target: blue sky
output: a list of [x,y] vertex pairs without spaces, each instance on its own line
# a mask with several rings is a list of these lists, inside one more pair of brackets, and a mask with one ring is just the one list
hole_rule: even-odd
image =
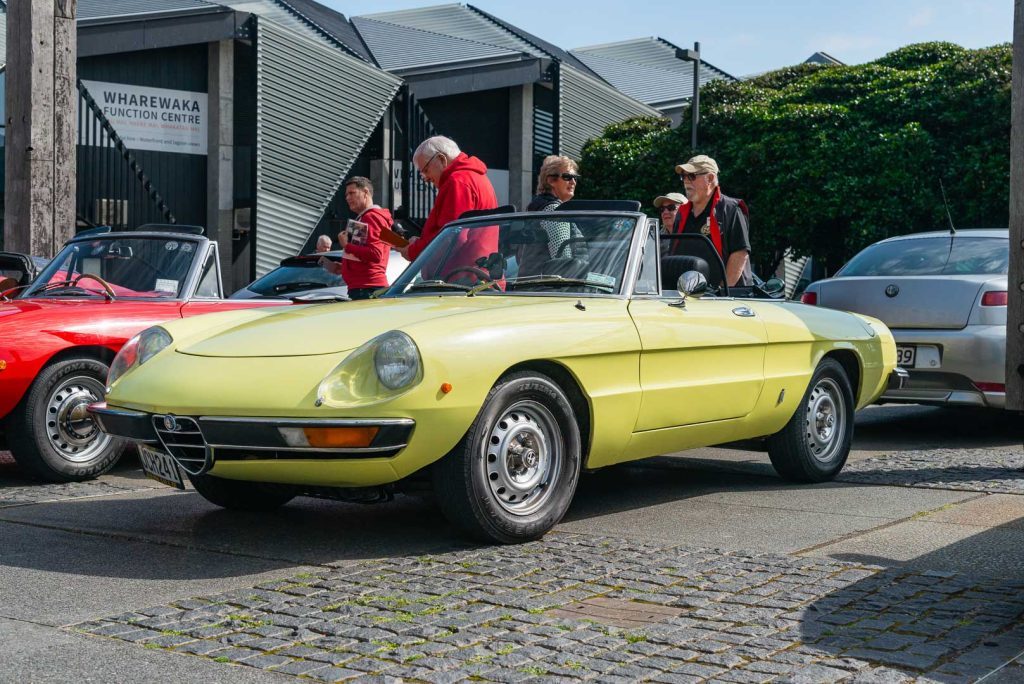
[[[699,40],[705,60],[738,77],[801,62],[816,51],[824,51],[849,64],[868,62],[906,44],[943,39],[972,49],[1012,41],[1013,0],[860,0],[856,2],[829,0],[807,1],[785,0],[589,0],[471,0],[472,4],[565,49],[638,37],[659,36],[685,48]],[[348,16],[441,4],[427,0],[371,0],[362,4],[347,0],[319,0]]]

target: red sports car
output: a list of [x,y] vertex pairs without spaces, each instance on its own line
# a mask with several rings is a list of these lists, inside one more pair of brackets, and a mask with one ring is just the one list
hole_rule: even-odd
[[146,328],[167,320],[223,310],[288,303],[264,300],[223,300],[217,245],[203,236],[201,227],[148,227],[132,232],[87,231],[72,239],[28,287],[0,293],[0,449],[6,444],[21,467],[33,476],[50,481],[77,481],[93,478],[113,467],[125,445],[99,431],[85,410],[89,404],[103,399],[108,366],[116,353],[130,338]]

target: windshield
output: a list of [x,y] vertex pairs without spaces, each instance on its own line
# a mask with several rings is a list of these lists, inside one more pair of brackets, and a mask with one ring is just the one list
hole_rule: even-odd
[[855,276],[972,275],[1006,275],[1008,270],[1008,239],[1004,237],[971,237],[958,234],[954,237],[941,236],[877,243],[861,251],[837,273],[837,277]]
[[167,237],[123,237],[117,236],[69,243],[47,266],[25,292],[24,297],[36,296],[57,297],[68,296],[101,297],[107,293],[101,281],[107,284],[117,298],[176,299],[182,296],[186,279],[204,243],[198,241]]
[[629,216],[587,215],[566,212],[564,216],[556,214],[511,217],[497,221],[493,218],[449,227],[439,234],[392,286],[385,297],[423,292],[479,295],[556,293],[563,294],[621,294],[628,256],[637,221]]
[[304,290],[340,286],[344,284],[341,276],[328,272],[316,261],[309,261],[301,264],[280,266],[247,286],[247,289],[260,295],[268,297],[280,296]]

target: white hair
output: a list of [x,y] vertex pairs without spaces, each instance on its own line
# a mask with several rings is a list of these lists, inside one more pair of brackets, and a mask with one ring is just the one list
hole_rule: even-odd
[[449,162],[453,160],[462,152],[454,140],[444,136],[433,136],[420,143],[413,156],[414,158],[429,159],[439,154],[443,154]]

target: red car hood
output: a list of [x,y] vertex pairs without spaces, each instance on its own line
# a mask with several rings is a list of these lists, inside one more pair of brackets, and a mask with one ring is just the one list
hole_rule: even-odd
[[46,339],[59,338],[74,344],[118,345],[144,328],[159,322],[180,317],[181,301],[148,302],[69,299],[41,299],[17,299],[7,302],[0,302],[0,339],[5,347],[16,351],[25,345],[36,345]]

